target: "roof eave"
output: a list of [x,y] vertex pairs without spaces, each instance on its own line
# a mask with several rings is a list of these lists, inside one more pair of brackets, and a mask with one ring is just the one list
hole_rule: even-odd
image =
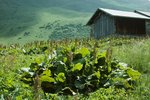
[[98,8],[96,11],[87,23],[86,25],[88,26],[92,24],[93,21],[97,14],[98,13],[101,11],[111,16],[113,16],[113,15],[105,11],[101,8]]
[[150,15],[149,15],[142,13],[142,11],[135,10],[134,12],[145,16],[150,17]]
[[97,14],[98,12],[99,14],[99,9],[97,9],[90,19],[87,23],[86,25],[88,26],[91,25],[93,21]]
[[123,16],[115,16],[113,17],[117,17],[128,18],[137,19],[150,20],[150,18],[141,18],[135,17]]

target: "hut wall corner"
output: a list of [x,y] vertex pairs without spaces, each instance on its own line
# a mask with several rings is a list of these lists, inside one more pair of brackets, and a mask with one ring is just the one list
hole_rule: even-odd
[[149,20],[147,21],[146,22],[146,34],[150,36],[150,20]]

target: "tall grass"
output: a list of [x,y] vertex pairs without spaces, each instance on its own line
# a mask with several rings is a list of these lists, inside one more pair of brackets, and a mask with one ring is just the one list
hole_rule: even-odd
[[150,72],[150,39],[145,39],[147,40],[143,39],[145,40],[135,40],[135,42],[130,44],[121,46],[119,47],[115,47],[113,51],[113,55],[118,59],[121,61],[123,61],[130,64],[136,69],[143,73],[146,73]]
[[136,100],[134,99],[141,100],[150,100],[150,83],[149,85],[150,81],[150,73],[149,75],[150,71],[150,39],[145,39],[143,40],[135,40],[135,42],[131,44],[125,45],[119,47],[115,47],[113,53],[114,56],[121,61],[125,62],[129,64],[142,73],[141,79],[139,81],[136,86],[135,90],[134,90],[132,95],[130,95],[129,99],[132,100]]

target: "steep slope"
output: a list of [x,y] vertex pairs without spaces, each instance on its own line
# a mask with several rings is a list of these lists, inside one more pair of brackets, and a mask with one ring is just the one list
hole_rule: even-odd
[[[54,23],[55,21],[59,21],[58,25],[59,24],[63,26],[70,23],[75,24],[85,24],[87,21],[98,7],[109,8],[127,10],[134,10],[136,9],[148,11],[150,10],[150,4],[149,0],[131,0],[133,1],[125,0],[0,0],[0,40],[5,42],[12,43],[12,41],[23,42],[27,40],[36,40],[38,39],[43,40],[48,39],[49,35],[51,34],[53,30],[40,30],[39,27],[46,25],[48,25],[48,23]],[[29,37],[23,37],[25,33],[30,33]]]

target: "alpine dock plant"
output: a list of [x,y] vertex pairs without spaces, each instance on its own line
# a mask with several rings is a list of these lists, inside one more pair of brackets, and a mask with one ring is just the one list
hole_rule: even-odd
[[22,77],[21,78],[22,81],[30,85],[34,85],[35,83],[35,79],[38,75],[41,86],[41,88],[45,93],[49,93],[61,95],[61,94],[66,95],[74,95],[78,93],[83,94],[87,94],[91,92],[93,92],[100,88],[108,88],[111,86],[113,86],[117,88],[123,88],[127,90],[130,89],[134,89],[134,85],[136,81],[137,80],[138,80],[141,74],[137,71],[131,68],[128,64],[120,62],[111,57],[112,53],[111,50],[102,51],[98,48],[95,46],[92,48],[81,47],[79,48],[75,46],[70,46],[72,47],[57,47],[51,54],[43,56],[45,57],[43,58],[36,58],[35,62],[31,63],[29,67],[27,69],[29,70],[24,71],[22,67],[21,73]]
[[[0,99],[4,100],[5,99],[13,100],[32,99],[38,100],[42,99],[65,100],[67,99],[72,100],[73,98],[76,100],[89,100],[94,99],[109,100],[118,100],[122,99],[124,100],[133,99],[138,99],[149,100],[149,74],[149,65],[148,54],[149,40],[144,40],[140,46],[141,48],[136,48],[137,46],[133,46],[136,40],[137,45],[142,40],[120,38],[113,38],[111,39],[108,38],[100,40],[88,39],[78,40],[80,39],[70,40],[66,39],[62,41],[36,41],[32,43],[25,44],[24,46],[15,45],[7,46],[0,46],[0,67],[1,65],[0,78],[1,81],[0,86]],[[133,48],[137,49],[136,54],[133,58],[137,56],[137,54],[143,55],[142,59],[135,59],[129,60],[130,56],[135,54],[135,51],[132,55],[132,53],[135,49]],[[138,65],[139,60],[142,65],[142,67]],[[137,53],[142,50],[146,50],[144,52]],[[133,69],[135,67],[138,71]],[[138,70],[143,68],[144,70]]]

